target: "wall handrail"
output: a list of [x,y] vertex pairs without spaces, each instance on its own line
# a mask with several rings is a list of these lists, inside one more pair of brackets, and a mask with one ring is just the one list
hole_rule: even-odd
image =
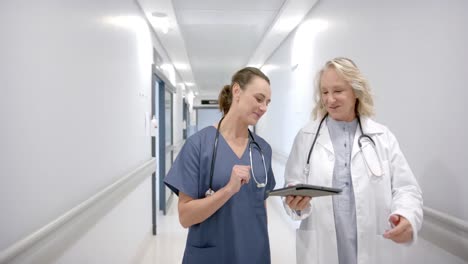
[[447,214],[431,208],[424,206],[423,209],[426,217],[430,217],[449,226],[465,232],[468,233],[468,222],[463,220]]
[[152,158],[145,162],[132,171],[128,173],[118,180],[114,182],[89,198],[71,209],[51,222],[27,236],[8,247],[0,252],[0,263],[5,263],[30,248],[39,241],[51,234],[60,227],[85,211],[88,208],[100,201],[104,199],[120,187],[134,178],[140,175],[147,174],[148,178],[156,169],[156,158]]
[[424,213],[424,221],[419,236],[446,251],[468,262],[468,223],[463,220],[431,208],[427,207],[423,207]]

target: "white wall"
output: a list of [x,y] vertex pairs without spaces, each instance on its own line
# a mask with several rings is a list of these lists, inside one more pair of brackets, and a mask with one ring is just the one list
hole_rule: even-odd
[[197,111],[197,131],[199,131],[208,126],[212,126],[218,122],[222,116],[221,111],[217,108],[206,108],[200,107],[193,110]]
[[[133,169],[151,157],[150,140],[145,127],[146,113],[151,111],[150,102],[152,50],[151,36],[138,8],[132,0],[100,1],[44,1],[21,0],[17,1],[2,1],[0,5],[0,33],[2,37],[0,44],[0,125],[0,176],[0,251],[53,220]],[[151,230],[150,181],[146,180],[120,203],[61,250],[55,258],[58,263],[127,263],[135,256],[137,248]]]
[[173,99],[174,111],[173,121],[174,145],[177,145],[183,142],[183,100],[182,93],[183,93],[182,89],[180,85],[176,85],[177,91],[174,95]]
[[[309,120],[312,107],[313,84],[316,72],[327,60],[337,56],[345,56],[353,59],[368,78],[375,93],[377,121],[384,123],[395,133],[406,156],[423,190],[425,205],[468,222],[468,195],[466,191],[468,164],[468,141],[465,136],[468,132],[467,118],[463,110],[468,93],[465,80],[468,73],[466,48],[468,44],[468,19],[465,14],[468,9],[468,2],[460,0],[440,1],[379,1],[363,0],[353,1],[325,0],[318,3],[299,27],[288,38],[268,60],[264,69],[272,80],[272,102],[267,114],[261,121],[257,131],[270,142],[274,150],[285,155],[289,153],[295,134]],[[283,178],[283,171],[276,171],[276,177]]]

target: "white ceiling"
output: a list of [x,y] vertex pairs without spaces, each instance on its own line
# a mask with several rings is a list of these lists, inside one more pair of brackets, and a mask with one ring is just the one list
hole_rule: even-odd
[[215,99],[223,85],[230,83],[230,78],[237,70],[250,64],[261,66],[270,55],[300,22],[318,0],[171,0],[140,0],[141,7],[151,22],[150,16],[151,12],[164,12],[170,17],[170,31],[164,34],[153,24],[157,37],[166,51],[182,80],[187,83],[196,84],[187,88],[199,93],[201,97]]
[[216,94],[225,84],[229,84],[232,74],[241,68],[246,66],[250,57],[253,53],[283,4],[284,0],[248,1],[250,0],[206,0],[196,1],[174,0],[173,3],[178,23],[185,41],[188,56],[195,81],[202,94]]

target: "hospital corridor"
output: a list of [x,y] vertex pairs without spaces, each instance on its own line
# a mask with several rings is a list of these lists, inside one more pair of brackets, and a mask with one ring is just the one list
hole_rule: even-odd
[[467,113],[468,77],[468,0],[373,1],[369,0],[80,0],[0,0],[0,264],[190,264],[194,263],[247,264],[460,264],[468,263],[468,121]]

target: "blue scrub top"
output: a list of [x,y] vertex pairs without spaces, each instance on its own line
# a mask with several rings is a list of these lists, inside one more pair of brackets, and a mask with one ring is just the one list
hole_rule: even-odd
[[[255,141],[259,144],[264,155],[268,181],[266,188],[257,188],[255,181],[252,177],[248,184],[241,187],[240,191],[233,196],[216,212],[202,223],[190,226],[183,261],[187,264],[193,263],[200,264],[214,263],[241,264],[256,263],[254,264],[271,263],[266,210],[265,206],[266,192],[272,190],[275,185],[275,181],[271,166],[272,149],[267,142],[254,134]],[[184,193],[195,199],[205,198],[205,193],[209,187],[209,179],[216,127],[210,126],[188,138],[163,182],[178,195],[179,191]],[[249,149],[248,145],[240,160],[229,146],[220,133],[213,176],[213,190],[217,191],[226,185],[230,178],[233,165],[250,165]],[[254,172],[258,182],[264,183],[266,177],[261,155],[257,148],[252,143],[252,155]]]

